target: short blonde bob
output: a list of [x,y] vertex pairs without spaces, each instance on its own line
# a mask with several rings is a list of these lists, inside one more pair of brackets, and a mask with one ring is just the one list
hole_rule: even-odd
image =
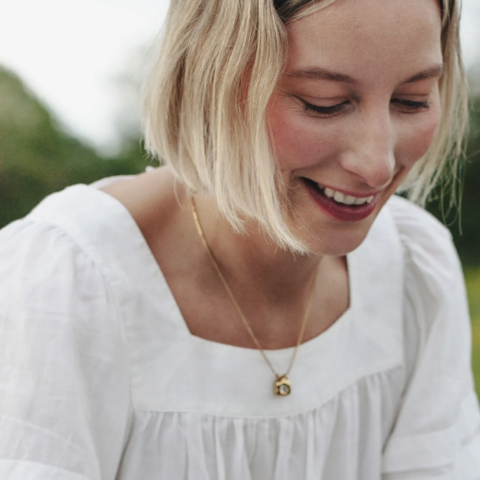
[[[297,253],[308,253],[308,249],[289,230],[284,220],[281,207],[282,185],[269,142],[266,123],[267,105],[285,64],[287,48],[286,24],[333,4],[337,0],[172,0],[161,38],[160,46],[145,91],[144,115],[146,146],[151,153],[169,166],[191,195],[205,192],[216,199],[220,211],[237,231],[242,232],[245,218],[256,220],[267,235],[279,246]],[[425,157],[418,161],[402,188],[407,189],[412,200],[423,204],[444,171],[455,177],[456,166],[461,155],[467,121],[468,105],[459,41],[459,0],[439,0],[442,18],[442,43],[445,71],[440,83],[442,115],[440,125],[433,143]]]

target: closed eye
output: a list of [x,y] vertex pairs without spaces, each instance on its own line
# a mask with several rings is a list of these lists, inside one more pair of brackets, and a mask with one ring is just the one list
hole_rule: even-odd
[[[331,106],[321,106],[312,104],[299,97],[293,96],[302,103],[305,111],[313,114],[318,117],[325,118],[334,116],[342,112],[347,107],[350,102],[348,100]],[[418,101],[395,98],[390,101],[398,109],[405,113],[415,113],[427,110],[429,109],[431,105],[429,101]]]
[[304,100],[299,97],[294,97],[300,100],[303,105],[305,111],[315,114],[317,116],[326,118],[327,117],[333,116],[341,112],[349,103],[349,101],[342,102],[331,106],[321,106],[312,104]]
[[431,105],[429,101],[415,101],[404,99],[392,99],[391,102],[407,113],[415,113],[421,111],[428,110]]

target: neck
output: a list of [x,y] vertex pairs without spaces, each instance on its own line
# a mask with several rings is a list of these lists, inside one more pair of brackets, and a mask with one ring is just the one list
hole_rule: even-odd
[[329,263],[328,258],[311,255],[296,255],[280,248],[266,238],[256,225],[246,224],[246,234],[238,234],[226,221],[222,220],[215,203],[213,199],[205,196],[197,196],[195,200],[199,219],[206,240],[227,281],[237,284],[249,285],[249,291],[258,292],[265,298],[285,300],[293,297],[304,296],[306,287],[311,283],[312,277],[322,270],[322,266]]
[[[317,336],[342,315],[348,307],[348,276],[344,258],[328,256],[297,256],[274,245],[254,225],[248,225],[247,234],[239,236],[221,217],[214,201],[208,197],[198,196],[196,202],[200,221],[208,243],[235,298],[264,349],[284,348],[295,345],[309,298],[311,281],[316,278],[312,307],[304,340]],[[124,204],[137,223],[172,290],[191,332],[200,337],[233,345],[255,348],[228,296],[197,233],[192,216],[190,201],[183,188],[175,182],[167,167],[108,187],[104,190]]]

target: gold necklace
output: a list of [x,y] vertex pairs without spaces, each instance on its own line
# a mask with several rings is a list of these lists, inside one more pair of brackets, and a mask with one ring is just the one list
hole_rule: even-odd
[[235,298],[213,254],[204,234],[199,218],[194,199],[192,196],[191,201],[192,214],[198,233],[212,263],[232,302],[235,308],[247,330],[269,367],[275,376],[274,389],[274,393],[279,396],[288,396],[291,392],[291,385],[288,378],[294,363],[298,350],[303,338],[310,310],[313,302],[315,286],[316,275],[312,277],[310,288],[311,289],[309,298],[302,323],[297,343],[287,371],[283,376],[276,373],[264,350],[261,346]]

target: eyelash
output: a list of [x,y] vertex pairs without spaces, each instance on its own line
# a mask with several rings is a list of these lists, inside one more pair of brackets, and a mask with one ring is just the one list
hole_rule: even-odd
[[405,108],[412,111],[412,112],[428,110],[430,107],[430,102],[428,101],[419,102],[415,101],[398,99],[393,100],[395,101]]
[[[329,117],[334,116],[342,111],[349,102],[343,102],[339,104],[328,107],[323,107],[311,104],[303,100],[301,100],[304,105],[305,111],[313,113],[318,116],[325,118]],[[398,99],[392,99],[392,101],[398,104],[405,109],[406,109],[406,113],[414,113],[430,109],[430,102],[428,101],[419,102],[415,101]]]
[[343,109],[347,102],[343,102],[339,104],[328,107],[324,107],[313,105],[309,103],[302,100],[304,104],[305,111],[314,113],[319,116],[326,117],[332,116],[338,113]]

